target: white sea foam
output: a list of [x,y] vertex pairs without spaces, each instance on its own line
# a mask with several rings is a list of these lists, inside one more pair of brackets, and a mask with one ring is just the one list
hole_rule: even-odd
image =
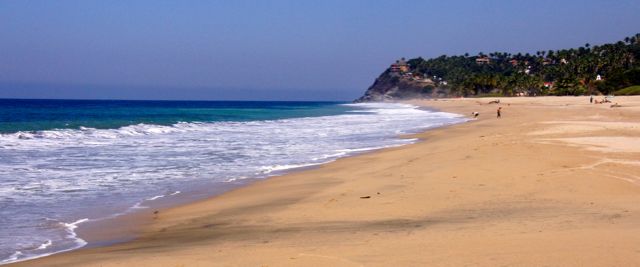
[[327,162],[320,162],[318,163],[298,164],[290,164],[280,165],[266,166],[260,167],[260,173],[263,174],[270,174],[274,172],[284,171],[287,170],[300,168],[313,166],[325,163]]
[[0,202],[3,218],[0,222],[0,261],[9,262],[28,257],[15,240],[29,240],[35,234],[41,235],[26,247],[38,248],[45,240],[51,240],[50,245],[40,251],[42,255],[84,246],[84,240],[77,238],[74,231],[80,221],[65,225],[64,229],[57,229],[53,226],[43,228],[38,222],[43,217],[55,214],[61,218],[89,217],[100,220],[147,208],[153,201],[195,188],[215,187],[219,183],[251,178],[263,178],[293,169],[325,163],[347,155],[412,143],[417,139],[396,138],[398,134],[413,133],[426,128],[465,121],[455,114],[428,111],[406,104],[347,104],[358,111],[340,115],[263,121],[196,123],[182,122],[166,126],[161,125],[139,124],[113,129],[86,128],[0,134]]
[[17,262],[20,257],[21,256],[23,255],[22,252],[18,251],[15,252],[10,255],[10,256],[5,259],[1,260],[0,263],[8,263]]
[[136,203],[128,209],[127,210],[125,213],[125,214],[129,212],[130,211],[136,210],[139,209],[146,209],[150,207],[146,206],[143,206],[142,203],[144,202],[138,202]]
[[86,245],[86,241],[77,237],[75,230],[78,226],[80,224],[89,221],[89,219],[87,218],[83,218],[71,223],[62,223],[66,228],[67,234],[68,232],[67,238],[74,239],[76,240],[76,242],[80,247]]
[[341,151],[337,153],[328,154],[320,155],[322,156],[312,158],[313,161],[317,161],[332,158],[337,158],[343,156],[347,154],[347,152]]
[[158,196],[154,196],[146,199],[148,201],[150,201],[157,200],[157,199],[165,197],[165,195],[156,195]]
[[[83,247],[88,243],[86,241],[78,237],[75,231],[79,224],[89,221],[88,217],[71,223],[58,222],[63,227],[65,232],[66,232],[65,241],[69,241],[72,243],[64,248],[58,250],[52,251],[46,251],[53,245],[53,241],[49,240],[46,241],[36,248],[20,251],[16,251],[6,258],[7,259],[0,260],[0,264],[12,263],[39,258],[76,249]],[[39,252],[44,251],[46,252]]]
[[43,243],[37,248],[35,249],[39,250],[43,250],[47,248],[52,245],[52,241],[50,240],[48,240]]

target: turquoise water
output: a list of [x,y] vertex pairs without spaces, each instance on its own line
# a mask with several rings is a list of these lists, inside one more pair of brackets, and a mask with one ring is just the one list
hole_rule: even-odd
[[59,129],[77,129],[84,127],[102,129],[116,128],[139,123],[163,125],[170,125],[181,122],[249,121],[254,120],[269,120],[300,117],[335,115],[354,109],[335,102],[287,102],[233,101],[161,101],[75,100],[30,100],[0,99],[0,133],[8,133],[20,131],[33,131]]
[[401,104],[354,104],[323,102],[199,102],[177,101],[82,101],[60,100],[0,100],[0,264],[44,256],[85,246],[87,242],[75,232],[77,228],[148,208],[156,203],[204,192],[218,192],[229,185],[280,174],[287,170],[324,163],[359,152],[411,143],[416,140],[399,138],[399,134],[465,121],[457,115],[420,109],[414,106]]

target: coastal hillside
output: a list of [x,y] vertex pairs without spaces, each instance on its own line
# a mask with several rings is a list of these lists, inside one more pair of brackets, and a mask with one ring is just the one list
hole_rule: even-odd
[[593,46],[587,43],[583,47],[558,50],[538,51],[534,54],[526,53],[513,54],[504,52],[482,53],[475,55],[442,56],[430,59],[416,58],[408,60],[401,58],[388,67],[356,102],[379,101],[418,98],[471,96],[529,96],[554,95],[625,94],[640,92],[629,88],[640,84],[640,33],[615,43]]

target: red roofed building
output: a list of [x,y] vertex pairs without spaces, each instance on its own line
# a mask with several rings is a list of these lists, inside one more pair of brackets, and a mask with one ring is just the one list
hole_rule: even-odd
[[405,58],[400,58],[402,59],[398,60],[393,64],[391,64],[390,68],[391,72],[405,72],[409,71],[409,65],[406,63]]

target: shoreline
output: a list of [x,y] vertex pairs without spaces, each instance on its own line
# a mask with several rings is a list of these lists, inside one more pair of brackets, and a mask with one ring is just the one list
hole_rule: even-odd
[[[597,163],[603,159],[601,153],[611,153],[614,167],[604,166],[609,175],[617,176],[620,169],[632,174],[637,167],[620,163],[639,152],[601,152],[582,149],[594,146],[583,138],[577,147],[566,133],[576,127],[594,132],[611,130],[597,128],[603,119],[615,122],[637,115],[640,98],[626,97],[634,104],[626,110],[580,105],[582,98],[503,98],[504,116],[499,120],[492,117],[495,105],[484,104],[488,99],[450,99],[435,101],[409,101],[448,112],[463,114],[480,111],[480,120],[426,130],[409,136],[421,139],[416,143],[343,158],[310,169],[261,180],[214,197],[161,211],[143,230],[140,238],[112,246],[82,249],[17,263],[7,266],[144,264],[153,265],[205,265],[214,261],[221,265],[305,265],[382,265],[386,263],[452,265],[475,262],[482,265],[523,263],[527,265],[558,263],[573,265],[588,262],[605,265],[608,261],[598,260],[594,251],[559,254],[535,262],[531,255],[553,248],[562,250],[565,246],[548,242],[554,237],[577,246],[582,241],[575,231],[597,240],[607,240],[609,245],[620,250],[605,234],[612,233],[625,241],[619,263],[640,262],[640,254],[629,250],[640,237],[632,219],[637,218],[638,208],[624,205],[640,199],[640,189],[633,175],[622,179],[591,177],[588,181],[601,187],[592,188],[580,184],[574,172],[589,176],[591,169],[585,169],[584,162]],[[563,125],[554,133],[553,119],[564,121],[584,117],[584,109],[597,110],[595,125]],[[633,125],[617,125],[614,133],[633,138],[639,137]],[[471,253],[465,257],[447,259],[445,255],[456,255],[457,249],[446,249],[456,244]],[[528,134],[551,129],[551,134],[533,135],[532,139],[553,139],[545,143],[528,143]],[[585,202],[591,196],[616,196],[622,192],[625,198],[604,199]],[[617,232],[602,224],[612,220],[625,227]],[[505,246],[526,245],[519,255]],[[484,239],[501,240],[483,250]],[[390,258],[373,257],[372,252],[395,255]],[[419,248],[430,250],[434,255],[415,254]],[[514,254],[491,254],[499,248],[507,250]],[[541,241],[520,245],[519,238]],[[260,252],[250,257],[237,257],[248,251]],[[618,207],[618,213],[606,213],[612,206]],[[558,229],[575,232],[568,235],[559,233]],[[563,177],[560,182],[547,177]],[[568,229],[563,223],[579,227]],[[430,160],[427,156],[437,156],[438,160]],[[485,255],[495,255],[491,262]],[[578,219],[589,221],[588,227]]]
[[[426,130],[444,126],[439,124],[435,124],[432,126],[424,127],[414,132],[397,135],[391,139],[404,139],[412,143],[397,143],[399,144],[373,146],[359,149],[349,149],[336,158],[330,158],[328,161],[297,165],[287,165],[282,168],[273,169],[261,176],[215,183],[213,187],[205,189],[196,189],[192,188],[182,192],[177,191],[144,199],[123,211],[112,214],[96,212],[100,216],[81,219],[74,223],[69,233],[74,235],[78,242],[85,244],[75,248],[67,248],[57,251],[22,259],[9,263],[2,264],[14,264],[52,256],[57,254],[116,245],[132,241],[138,238],[144,231],[145,227],[157,218],[156,211],[171,209],[194,203],[211,200],[218,196],[242,187],[249,186],[256,182],[294,173],[311,170],[344,158],[352,157],[391,148],[399,147],[412,144],[418,140],[410,140],[412,135]],[[437,110],[420,106],[415,108],[437,113]],[[447,125],[464,122],[464,121],[443,123]]]
[[[154,218],[156,218],[155,211],[168,210],[196,203],[203,202],[212,201],[219,196],[247,186],[251,186],[255,183],[279,177],[301,172],[310,171],[344,158],[355,157],[370,153],[375,153],[387,149],[399,148],[405,146],[415,144],[413,143],[385,147],[366,149],[353,152],[327,162],[312,164],[281,170],[274,171],[274,175],[269,175],[265,177],[247,178],[231,183],[219,183],[214,190],[208,189],[200,191],[183,192],[173,200],[168,199],[163,203],[149,203],[144,207],[136,211],[124,212],[109,218],[101,219],[97,221],[89,221],[90,224],[79,227],[75,232],[87,244],[79,248],[73,248],[35,258],[18,261],[13,263],[32,260],[77,250],[105,247],[130,242],[138,238],[148,224],[153,222]],[[403,134],[395,138],[406,139],[417,139],[417,142],[423,141],[417,138],[411,138],[418,133],[413,133],[409,134]],[[436,126],[423,130],[426,131],[434,128],[447,127],[458,123],[441,126]],[[153,200],[146,199],[138,204]],[[197,195],[184,196],[189,193]]]

